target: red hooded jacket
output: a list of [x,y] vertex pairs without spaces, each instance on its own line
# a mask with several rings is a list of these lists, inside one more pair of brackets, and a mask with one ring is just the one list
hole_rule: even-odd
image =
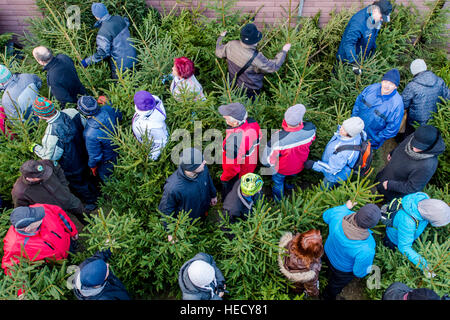
[[238,174],[240,179],[242,176],[255,170],[257,165],[258,159],[259,145],[262,134],[260,127],[254,119],[248,118],[243,124],[237,127],[226,129],[226,136],[223,142],[223,149],[222,164],[223,172],[220,178],[223,181],[229,181]]
[[[35,235],[25,235],[18,232],[13,225],[10,227],[4,239],[4,255],[2,261],[2,267],[7,275],[8,273],[8,268],[19,261],[18,256],[22,256],[34,261],[46,259],[52,259],[59,260],[67,258],[70,245],[71,237],[75,236],[78,232],[74,223],[61,208],[55,205],[43,204],[34,204],[29,207],[43,207],[45,211],[45,216],[40,227]],[[24,254],[20,252],[22,247],[24,248]]]

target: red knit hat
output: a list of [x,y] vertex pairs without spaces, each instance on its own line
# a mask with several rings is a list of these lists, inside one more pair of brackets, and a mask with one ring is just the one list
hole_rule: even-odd
[[43,116],[41,117],[49,118],[53,116],[57,113],[57,111],[54,107],[52,102],[46,98],[44,97],[37,97],[33,104],[32,108],[35,115],[38,116]]

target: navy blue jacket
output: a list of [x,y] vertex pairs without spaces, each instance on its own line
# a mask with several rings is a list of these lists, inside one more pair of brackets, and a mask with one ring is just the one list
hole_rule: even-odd
[[364,59],[366,59],[374,53],[376,49],[376,39],[382,23],[372,24],[371,11],[372,6],[369,6],[359,11],[352,17],[348,23],[341,40],[336,57],[338,60],[342,60],[344,62],[353,63],[357,62],[361,64],[359,54],[364,55]]
[[402,93],[403,100],[405,109],[408,109],[408,114],[407,123],[412,124],[416,121],[421,125],[425,125],[432,116],[432,113],[437,111],[437,103],[442,102],[439,97],[441,97],[446,100],[450,99],[450,92],[443,79],[434,74],[432,71],[425,71],[415,75],[415,76],[411,82],[409,82]]
[[66,55],[62,54],[58,54],[42,69],[47,71],[47,83],[51,93],[60,103],[63,109],[66,103],[76,103],[78,99],[78,95],[86,95],[87,93],[79,78],[72,59]]
[[189,216],[193,219],[204,217],[210,206],[211,199],[216,197],[217,193],[207,167],[205,166],[204,170],[195,178],[191,178],[185,175],[184,171],[179,167],[166,181],[162,198],[159,205],[159,210],[166,215],[170,215],[175,211],[175,216],[183,210],[187,212],[191,210]]
[[117,157],[117,153],[114,148],[110,139],[108,139],[109,133],[113,133],[118,122],[122,120],[122,113],[108,105],[106,105],[101,108],[101,112],[93,117],[88,117],[84,133],[84,137],[89,158],[88,165],[91,168],[104,165],[110,161],[115,162]]
[[[106,279],[106,283],[102,291],[96,295],[90,296],[84,296],[80,290],[79,291],[75,285],[73,291],[76,297],[80,300],[131,300],[125,287],[122,283],[113,273],[110,268],[108,278]],[[82,262],[79,266],[80,270],[81,271],[85,265],[89,263],[98,259],[102,259],[106,263],[109,259],[111,255],[111,250],[105,251],[100,251],[91,257]]]
[[[97,46],[97,52],[85,60],[88,65],[99,62],[104,59],[110,57],[116,62],[118,68],[123,70],[131,68],[137,62],[136,57],[136,50],[133,46],[133,42],[131,41],[129,29],[128,28],[130,23],[128,19],[118,16],[112,16],[108,14],[96,23],[95,26],[100,28],[96,38]],[[110,61],[111,69],[116,71],[116,67],[113,61]]]

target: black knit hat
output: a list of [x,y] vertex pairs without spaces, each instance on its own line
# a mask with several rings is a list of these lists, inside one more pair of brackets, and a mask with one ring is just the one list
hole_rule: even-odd
[[419,288],[411,291],[408,295],[407,300],[438,300],[442,299],[432,290],[427,288]]
[[184,149],[180,155],[180,167],[184,170],[192,172],[196,170],[202,163],[204,159],[202,153],[202,152],[195,148],[186,148],[188,149]]
[[258,42],[262,39],[262,33],[257,29],[256,25],[255,25],[251,23],[244,26],[241,30],[241,41],[246,44],[250,45],[254,44]]
[[381,213],[380,209],[377,205],[373,204],[367,204],[358,210],[355,216],[355,221],[358,226],[362,228],[367,229],[372,228],[377,225],[381,217]]
[[411,146],[421,150],[423,151],[425,150],[429,150],[431,146],[433,146],[437,141],[439,137],[439,133],[438,129],[433,126],[429,125],[423,125],[419,127],[418,127],[414,133],[411,142]]

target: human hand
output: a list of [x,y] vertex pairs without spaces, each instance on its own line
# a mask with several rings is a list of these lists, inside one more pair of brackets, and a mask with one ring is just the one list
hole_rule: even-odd
[[426,277],[426,278],[430,279],[436,277],[436,274],[428,269],[427,267],[424,271],[424,273]]
[[286,43],[283,47],[282,50],[288,52],[290,50],[291,46],[291,44],[290,43]]
[[391,160],[391,156],[389,153],[387,156],[387,161],[389,162]]
[[93,176],[97,176],[97,166],[93,168],[90,168],[93,175]]
[[313,165],[314,165],[315,161],[311,160],[307,160],[304,164],[304,168],[307,169],[312,169]]
[[210,205],[213,206],[215,206],[217,203],[217,195],[216,197],[211,199]]
[[102,95],[103,96],[99,96],[97,100],[97,103],[101,105],[105,105],[107,102],[107,97]]
[[355,75],[361,75],[362,73],[362,69],[360,67],[354,66],[352,67],[352,71],[353,71]]
[[356,206],[357,202],[353,202],[350,200],[349,199],[346,203],[347,208],[350,210],[355,206]]
[[72,240],[78,240],[79,236],[78,232],[75,236],[71,237]]
[[172,235],[168,235],[168,241],[172,243],[176,243],[175,242],[173,239]]
[[387,190],[388,184],[388,180],[384,181],[382,184],[384,189]]
[[225,31],[224,31],[219,35],[222,37],[224,37],[227,33],[226,29]]
[[29,147],[30,152],[34,152],[34,148],[38,145],[37,143],[33,143],[30,147],[30,149]]

